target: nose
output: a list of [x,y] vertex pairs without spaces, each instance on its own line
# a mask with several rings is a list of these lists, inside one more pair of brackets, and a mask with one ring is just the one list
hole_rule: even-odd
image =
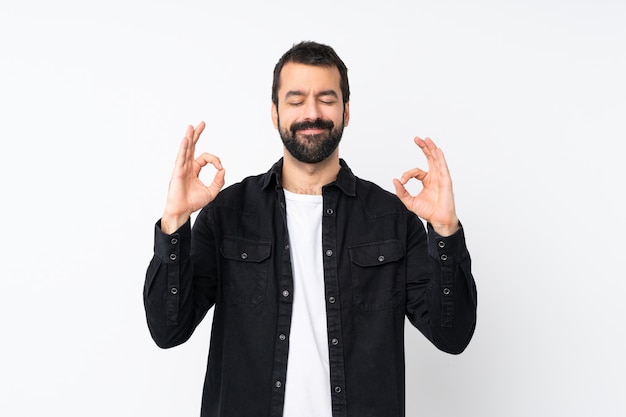
[[313,100],[309,99],[308,101],[307,99],[303,108],[303,115],[302,115],[305,120],[316,120],[321,118],[321,113],[319,103],[314,98]]

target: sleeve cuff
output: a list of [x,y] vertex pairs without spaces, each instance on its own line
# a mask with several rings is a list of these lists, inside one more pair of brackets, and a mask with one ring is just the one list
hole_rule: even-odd
[[427,223],[428,238],[428,249],[429,255],[442,261],[446,261],[452,258],[459,260],[468,255],[465,239],[463,226],[459,222],[459,229],[453,234],[447,237],[444,237],[435,232],[431,224]]
[[168,264],[176,264],[180,262],[185,258],[188,258],[190,250],[191,230],[191,224],[189,220],[173,233],[168,235],[161,230],[161,221],[160,219],[155,223],[154,254],[161,262]]

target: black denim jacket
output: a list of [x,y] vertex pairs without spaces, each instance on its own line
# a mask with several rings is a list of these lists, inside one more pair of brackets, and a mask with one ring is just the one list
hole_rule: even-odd
[[[405,317],[438,348],[449,353],[461,353],[470,341],[476,322],[476,291],[462,229],[452,236],[444,238],[436,234],[429,225],[427,233],[421,220],[406,209],[396,196],[356,177],[342,160],[337,180],[323,188],[322,242],[330,364],[330,378],[333,416],[403,416],[405,399],[404,322]],[[293,285],[284,197],[280,182],[282,163],[281,159],[265,174],[249,178],[221,191],[215,200],[198,214],[191,232],[190,221],[171,235],[164,234],[156,224],[154,255],[147,272],[144,293],[144,300],[149,329],[157,345],[166,348],[185,342],[211,307],[215,306],[208,364],[202,402],[202,416],[282,417],[293,295]]]

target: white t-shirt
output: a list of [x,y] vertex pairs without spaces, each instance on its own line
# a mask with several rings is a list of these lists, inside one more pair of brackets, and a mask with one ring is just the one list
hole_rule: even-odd
[[328,343],[322,251],[322,229],[323,197],[319,195],[311,195],[295,194],[285,190],[287,219],[294,283],[294,295],[292,319],[289,341],[289,352],[285,390],[284,417],[332,417]]

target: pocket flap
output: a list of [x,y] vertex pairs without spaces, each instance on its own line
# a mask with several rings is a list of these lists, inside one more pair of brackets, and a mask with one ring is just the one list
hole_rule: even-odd
[[271,251],[271,242],[250,240],[246,239],[229,236],[225,236],[222,243],[221,252],[225,258],[245,262],[261,262],[270,257]]
[[402,246],[399,240],[385,240],[387,241],[374,242],[351,247],[349,249],[350,258],[353,263],[362,267],[367,267],[381,265],[402,259],[404,255]]

